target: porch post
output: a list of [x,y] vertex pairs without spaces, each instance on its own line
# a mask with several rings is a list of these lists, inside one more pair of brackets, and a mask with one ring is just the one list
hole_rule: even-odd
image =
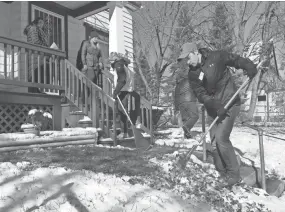
[[[130,69],[133,70],[133,23],[132,16],[128,10],[132,10],[123,2],[110,2],[108,3],[109,11],[109,53],[114,52],[125,54],[128,52],[128,56],[131,61],[131,63],[129,66]],[[115,73],[114,76],[114,86],[116,86],[117,77]]]

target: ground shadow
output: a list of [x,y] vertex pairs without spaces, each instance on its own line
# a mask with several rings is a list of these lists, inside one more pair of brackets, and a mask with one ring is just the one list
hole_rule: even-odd
[[30,201],[28,200],[32,200],[37,199],[37,195],[41,190],[48,191],[54,185],[60,185],[67,179],[78,174],[76,171],[75,173],[71,173],[65,174],[58,176],[56,176],[51,179],[41,178],[27,182],[16,185],[18,187],[22,189],[20,190],[24,190],[29,188],[33,185],[40,183],[43,185],[41,187],[37,185],[36,189],[30,189],[33,190],[29,193],[23,193],[19,195],[19,191],[17,190],[13,192],[10,196],[13,201],[0,209],[0,211],[7,212],[14,211],[15,207],[19,206],[23,207],[24,203]]
[[0,186],[2,186],[6,184],[16,180],[23,177],[24,176],[26,176],[24,174],[20,174],[20,175],[13,176],[5,179],[4,181],[0,183]]
[[61,187],[60,190],[44,200],[39,206],[34,206],[25,211],[28,212],[32,212],[38,209],[42,206],[46,205],[49,201],[54,200],[61,196],[63,194],[65,195],[68,202],[79,212],[89,212],[89,211],[81,202],[76,196],[71,189],[74,184],[73,182],[71,183],[70,183]]

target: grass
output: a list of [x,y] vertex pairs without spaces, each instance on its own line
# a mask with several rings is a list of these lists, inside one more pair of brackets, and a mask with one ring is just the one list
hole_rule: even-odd
[[22,150],[10,152],[4,152],[0,154],[0,162],[10,162],[14,164],[24,161],[30,162],[32,164],[26,169],[33,170],[40,167],[47,167],[51,166],[56,167],[65,167],[74,170],[89,170],[95,172],[101,172],[107,174],[113,174],[117,176],[127,175],[130,176],[145,176],[157,171],[158,167],[148,162],[151,157],[161,157],[165,154],[174,152],[178,148],[168,147],[160,147],[158,146],[143,154],[139,154],[135,151],[125,149],[121,149],[97,147],[92,145],[86,145],[84,146],[71,146],[47,148],[39,148],[28,150]]

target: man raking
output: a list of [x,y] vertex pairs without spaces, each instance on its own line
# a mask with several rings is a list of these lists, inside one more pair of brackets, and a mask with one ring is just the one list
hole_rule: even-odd
[[234,149],[230,140],[230,135],[232,131],[235,120],[240,111],[241,100],[238,95],[227,109],[223,108],[235,93],[237,89],[230,72],[227,68],[227,66],[233,67],[237,69],[244,69],[251,80],[256,75],[257,71],[256,67],[253,62],[236,54],[231,53],[223,50],[212,51],[204,48],[198,49],[196,43],[186,43],[182,46],[180,56],[178,57],[178,61],[184,58],[188,58],[189,70],[188,76],[190,84],[197,98],[205,107],[208,114],[208,122],[211,123],[218,115],[219,119],[218,122],[214,125],[210,131],[211,142],[213,147],[214,164],[217,170],[225,180],[225,184],[230,186],[240,182],[240,175],[239,166]]

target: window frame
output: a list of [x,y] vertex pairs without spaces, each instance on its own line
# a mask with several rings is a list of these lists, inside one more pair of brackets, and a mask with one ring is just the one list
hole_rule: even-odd
[[62,44],[62,49],[60,50],[66,52],[65,40],[65,36],[66,38],[65,33],[66,33],[65,30],[65,17],[49,10],[43,8],[33,4],[31,6],[31,20],[33,21],[35,18],[35,10],[37,10],[41,12],[43,12],[56,17],[57,18],[61,19],[61,32],[62,36],[61,40]]

